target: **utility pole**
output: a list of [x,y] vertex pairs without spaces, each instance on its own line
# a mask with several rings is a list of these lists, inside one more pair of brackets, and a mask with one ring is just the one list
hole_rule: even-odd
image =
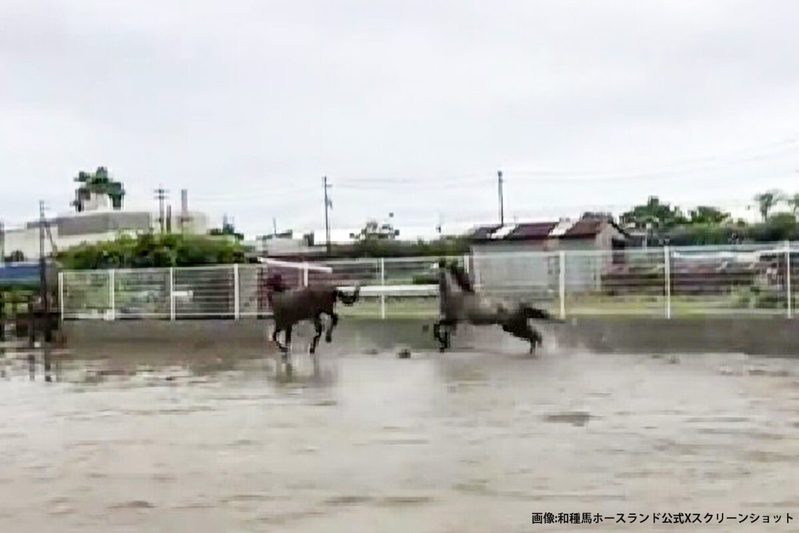
[[166,198],[167,198],[168,190],[164,189],[162,185],[159,185],[159,188],[155,189],[156,198],[159,202],[159,217],[158,219],[160,228],[160,232],[163,234],[165,230],[164,203]]
[[[40,214],[39,223],[39,245],[40,255],[39,259],[40,281],[40,290],[42,310],[43,329],[45,337],[45,342],[51,342],[49,323],[50,318],[49,313],[49,296],[48,292],[46,266],[47,266],[45,250],[45,202],[40,200],[39,205]],[[33,313],[34,309],[29,309],[29,313]]]
[[324,187],[325,216],[326,249],[328,256],[331,252],[330,226],[329,225],[329,209],[332,208],[332,203],[329,197],[328,192],[330,187],[326,175],[323,179]]
[[277,237],[277,232],[276,219],[277,218],[273,217],[273,236],[276,237]]
[[500,225],[504,227],[504,208],[503,185],[503,181],[502,172],[501,170],[497,172],[498,178],[498,194],[500,213]]

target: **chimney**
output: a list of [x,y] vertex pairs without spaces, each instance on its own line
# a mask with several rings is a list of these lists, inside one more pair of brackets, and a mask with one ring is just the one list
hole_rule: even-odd
[[188,189],[181,189],[181,212],[179,218],[179,225],[181,232],[185,232],[186,228],[186,224],[189,222],[188,203]]

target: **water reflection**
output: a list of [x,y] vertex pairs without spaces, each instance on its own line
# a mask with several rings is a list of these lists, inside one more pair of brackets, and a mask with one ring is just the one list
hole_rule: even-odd
[[527,531],[529,512],[581,508],[595,512],[663,512],[674,508],[715,509],[721,504],[745,512],[797,512],[789,495],[797,492],[791,469],[799,447],[799,369],[795,360],[759,359],[712,354],[683,356],[678,364],[650,357],[551,352],[532,360],[478,352],[414,354],[409,360],[391,354],[334,356],[321,352],[317,366],[306,353],[295,353],[290,376],[272,353],[187,353],[126,350],[89,355],[53,350],[47,354],[53,385],[44,386],[45,352],[35,352],[33,371],[38,382],[28,383],[29,352],[2,353],[4,379],[0,385],[0,445],[5,453],[0,485],[14,483],[0,502],[0,525],[13,520],[14,530],[48,530],[52,516],[58,516],[60,530],[106,531],[110,529],[219,531],[224,530],[343,531],[380,529],[390,531]]

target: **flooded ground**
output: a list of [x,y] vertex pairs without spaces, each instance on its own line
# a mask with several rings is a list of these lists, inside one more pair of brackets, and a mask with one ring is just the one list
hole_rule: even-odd
[[[323,346],[321,372],[315,376],[305,355],[298,353],[293,379],[277,375],[274,362],[254,352],[195,357],[190,354],[128,353],[89,361],[71,353],[53,355],[53,383],[44,382],[39,358],[31,382],[26,352],[9,350],[0,361],[0,531],[193,531],[323,531],[454,532],[691,530],[794,531],[799,527],[799,485],[795,463],[799,453],[799,364],[798,360],[715,354],[664,356],[546,352],[533,359],[513,353],[414,353],[410,360],[388,353],[329,356],[332,346]],[[630,525],[630,516],[655,513],[713,513],[710,525]],[[602,513],[605,522],[592,525],[532,525],[531,513]],[[738,514],[760,515],[760,523],[738,524]],[[762,524],[765,515],[782,515],[781,523]],[[721,514],[737,517],[720,525],[715,519]],[[628,523],[615,524],[621,512]]]

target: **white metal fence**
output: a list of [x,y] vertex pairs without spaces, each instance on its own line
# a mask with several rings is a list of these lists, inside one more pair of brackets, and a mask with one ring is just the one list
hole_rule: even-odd
[[[778,246],[750,246],[635,249],[607,251],[515,252],[469,255],[455,258],[469,271],[478,289],[491,296],[530,301],[563,317],[575,315],[647,315],[663,317],[722,314],[754,314],[793,315],[799,259],[799,245],[786,243]],[[109,319],[138,318],[184,319],[197,318],[241,318],[263,316],[269,313],[264,287],[267,270],[278,270],[291,285],[298,286],[331,283],[343,288],[362,284],[361,300],[351,308],[341,306],[341,313],[388,318],[408,316],[435,316],[437,312],[437,257],[341,260],[324,262],[325,269],[312,264],[272,262],[268,265],[230,265],[206,267],[62,272],[59,279],[61,313],[64,319],[97,318]]]

